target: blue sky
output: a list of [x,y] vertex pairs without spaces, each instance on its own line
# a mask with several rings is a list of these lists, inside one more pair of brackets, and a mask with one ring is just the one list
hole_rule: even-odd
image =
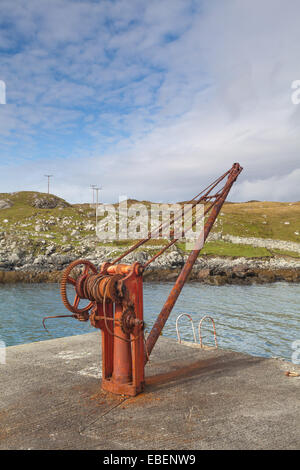
[[48,183],[43,174],[53,174],[52,191],[72,202],[85,202],[91,199],[90,183],[104,187],[101,196],[105,202],[116,201],[121,193],[131,197],[161,201],[175,201],[187,199],[237,161],[245,168],[231,195],[231,200],[300,200],[299,190],[300,106],[291,102],[291,83],[300,78],[300,1],[252,0],[158,0],[1,0],[0,35],[0,79],[6,83],[6,104],[0,106],[0,192],[27,190],[45,191]]

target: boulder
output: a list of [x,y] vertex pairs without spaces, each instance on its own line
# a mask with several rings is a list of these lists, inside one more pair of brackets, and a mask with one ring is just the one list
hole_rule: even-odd
[[50,197],[36,196],[35,197],[32,202],[32,206],[38,208],[42,209],[46,209],[61,208],[68,207],[69,205],[68,203],[54,196]]
[[207,269],[200,269],[198,272],[197,277],[199,280],[203,280],[209,277],[210,273],[210,270],[206,268]]
[[12,203],[10,201],[6,200],[0,200],[0,210],[3,209],[7,209],[11,207],[12,205]]

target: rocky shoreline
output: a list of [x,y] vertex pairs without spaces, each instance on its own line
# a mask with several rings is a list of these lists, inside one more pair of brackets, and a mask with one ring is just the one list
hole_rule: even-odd
[[[206,256],[200,256],[196,262],[188,280],[213,285],[267,283],[279,281],[300,282],[300,259],[278,256],[263,258],[253,258]],[[59,282],[64,268],[75,259],[86,258],[98,267],[105,261],[113,260],[109,248],[98,248],[93,255],[89,253],[85,255],[72,252],[63,254],[51,253],[35,257],[27,256],[23,258],[11,255],[4,269],[0,269],[0,284],[22,282],[32,283],[45,282]],[[178,275],[187,257],[175,248],[170,253],[164,254],[156,260],[144,273],[144,280],[149,281],[174,281]],[[143,264],[149,257],[149,251],[140,251],[129,255],[124,260],[125,264],[137,261]]]
[[[58,282],[66,266],[71,262],[78,259],[87,259],[98,267],[105,261],[111,261],[126,251],[130,245],[129,241],[112,243],[98,240],[95,233],[95,208],[88,205],[71,205],[57,196],[33,192],[3,194],[0,200],[0,209],[3,216],[0,220],[0,284],[16,282]],[[200,255],[195,264],[189,280],[213,285],[265,283],[279,281],[300,282],[300,244],[297,240],[300,235],[298,228],[298,203],[283,205],[277,208],[270,203],[258,203],[253,205],[244,203],[244,209],[235,204],[235,213],[240,215],[239,223],[235,222],[236,231],[244,236],[239,236],[226,233],[223,226],[233,217],[230,204],[224,209],[215,225],[216,231],[210,232],[207,242],[216,243],[217,253]],[[174,244],[171,249],[156,259],[144,273],[145,280],[162,282],[175,280],[188,256],[188,252]],[[123,262],[130,264],[137,261],[143,264],[164,247],[163,241],[154,240],[126,257]],[[277,233],[282,235],[282,226],[287,239],[283,240],[247,236],[249,227],[256,227],[255,233]],[[280,223],[271,216],[277,211],[281,211]],[[223,254],[220,248],[222,244],[228,249]],[[241,251],[235,251],[230,248],[240,247]],[[249,246],[259,248],[250,251]],[[251,225],[247,225],[251,218]],[[228,218],[225,211],[229,212]]]

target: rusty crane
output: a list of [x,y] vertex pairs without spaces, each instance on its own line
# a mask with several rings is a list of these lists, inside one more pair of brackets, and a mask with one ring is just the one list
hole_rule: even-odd
[[[134,396],[142,391],[144,387],[144,369],[153,348],[166,322],[202,248],[225,201],[233,184],[243,169],[237,162],[230,169],[193,198],[191,202],[192,208],[199,204],[204,204],[204,227],[193,249],[190,253],[163,307],[146,340],[144,336],[143,297],[143,274],[149,265],[167,249],[179,240],[174,238],[160,251],[143,265],[137,262],[131,265],[119,263],[123,258],[151,239],[153,234],[149,233],[147,238],[140,240],[120,256],[111,262],[104,262],[99,271],[89,260],[78,260],[71,263],[64,271],[61,282],[61,295],[65,307],[72,312],[71,316],[80,321],[89,321],[93,326],[100,329],[102,333],[102,388],[113,393]],[[67,297],[67,285],[72,285],[75,290],[75,298],[72,304]],[[89,301],[88,305],[80,308],[79,304],[82,299]],[[71,274],[80,268],[80,275],[76,277]],[[193,220],[191,227],[195,225],[197,221]]]

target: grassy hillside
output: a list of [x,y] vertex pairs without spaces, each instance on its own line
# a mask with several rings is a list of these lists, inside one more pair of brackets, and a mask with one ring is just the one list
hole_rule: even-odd
[[225,234],[248,237],[266,238],[296,242],[300,242],[300,202],[285,203],[277,202],[250,202],[246,203],[228,203],[224,205],[221,212],[215,230],[221,230]]
[[[25,238],[38,245],[41,239],[45,238],[63,248],[70,243],[74,246],[80,244],[82,238],[94,236],[95,210],[90,204],[78,204],[72,205],[57,196],[41,193],[24,191],[15,193],[0,193],[0,232],[19,238]],[[253,237],[288,241],[300,243],[300,202],[287,203],[273,202],[250,202],[246,203],[225,203],[212,231],[242,237]],[[279,250],[269,250],[265,248],[257,248],[247,245],[230,243],[222,241],[206,242],[203,254],[212,255],[257,257],[272,256],[276,254],[299,256],[297,254]],[[150,251],[158,245],[165,245],[164,240],[152,240]],[[116,248],[130,245],[131,241],[115,242]],[[184,245],[179,243],[177,247],[184,249]],[[101,245],[100,241],[95,241],[96,245]],[[136,201],[128,201],[128,205]],[[112,244],[106,242],[105,247]]]

